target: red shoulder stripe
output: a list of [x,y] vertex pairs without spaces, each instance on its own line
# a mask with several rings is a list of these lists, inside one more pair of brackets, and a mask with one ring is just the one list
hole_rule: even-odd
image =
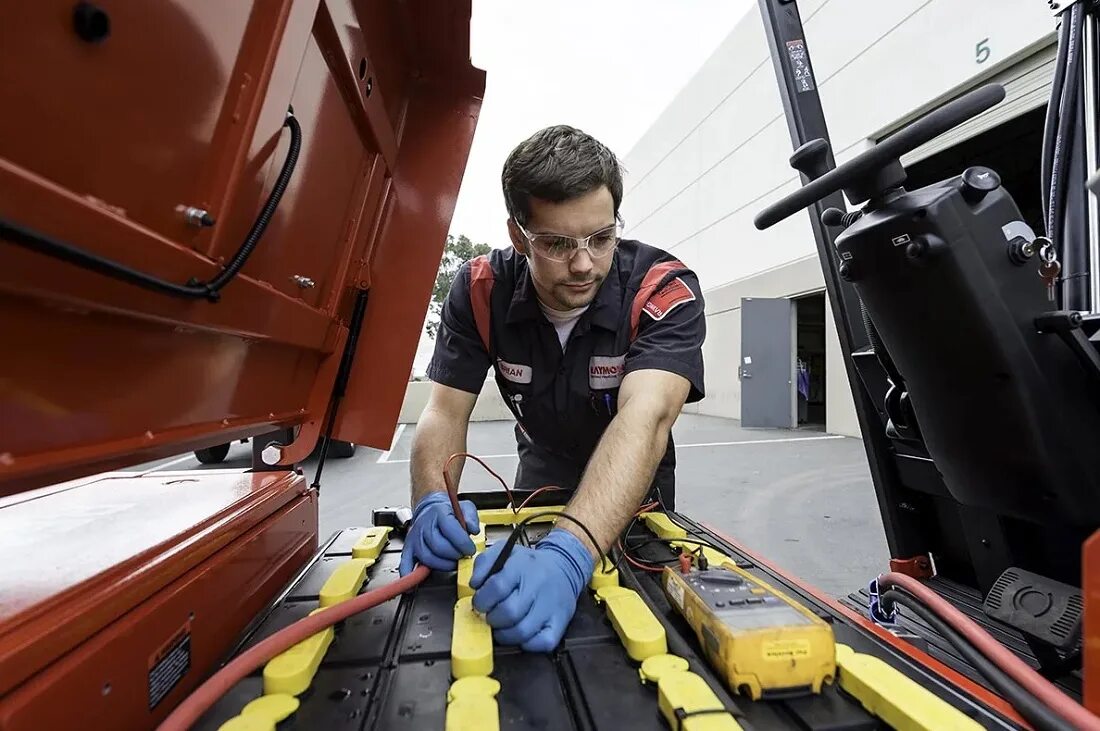
[[641,285],[633,301],[631,311],[631,331],[630,340],[632,341],[636,338],[642,312],[650,298],[658,286],[672,273],[679,270],[685,270],[686,266],[678,260],[674,259],[669,261],[661,262],[652,266],[645,276]]
[[490,352],[490,301],[491,293],[494,282],[494,274],[490,263],[486,254],[470,260],[470,283],[469,287],[470,301],[477,329],[487,353]]

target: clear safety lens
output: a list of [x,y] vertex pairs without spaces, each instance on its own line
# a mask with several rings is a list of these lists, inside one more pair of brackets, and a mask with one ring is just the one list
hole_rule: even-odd
[[536,253],[546,258],[558,261],[566,261],[572,258],[579,249],[587,249],[590,256],[597,258],[604,258],[613,252],[620,240],[620,224],[615,225],[581,238],[555,234],[526,234]]

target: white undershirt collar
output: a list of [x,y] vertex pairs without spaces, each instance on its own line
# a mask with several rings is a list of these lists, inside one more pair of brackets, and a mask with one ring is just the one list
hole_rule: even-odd
[[590,305],[580,307],[564,311],[556,310],[545,305],[540,299],[536,298],[540,309],[556,330],[560,345],[564,349],[570,335],[577,322]]

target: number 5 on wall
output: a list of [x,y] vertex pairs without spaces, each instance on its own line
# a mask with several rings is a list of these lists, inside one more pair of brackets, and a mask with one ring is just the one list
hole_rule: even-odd
[[978,42],[976,46],[976,61],[978,64],[982,64],[988,60],[991,54],[988,44],[989,38],[985,38]]

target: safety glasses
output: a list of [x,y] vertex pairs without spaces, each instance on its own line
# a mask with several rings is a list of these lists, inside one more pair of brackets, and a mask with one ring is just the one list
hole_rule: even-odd
[[560,262],[569,261],[578,251],[585,249],[594,259],[602,259],[612,254],[621,239],[623,224],[619,222],[584,237],[574,237],[561,234],[545,233],[530,233],[516,221],[516,226],[529,243],[534,253],[547,259]]

